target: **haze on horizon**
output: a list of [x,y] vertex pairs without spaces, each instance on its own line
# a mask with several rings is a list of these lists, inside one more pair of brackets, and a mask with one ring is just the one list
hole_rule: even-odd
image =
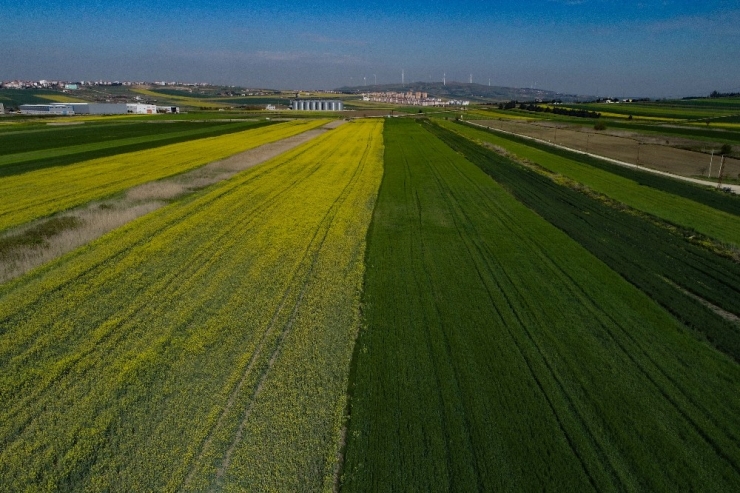
[[441,81],[444,72],[448,81],[474,82],[501,86],[532,87],[576,94],[659,97],[705,95],[714,90],[740,92],[740,2],[724,0],[695,1],[537,0],[528,2],[464,0],[459,3],[373,0],[360,4],[345,1],[281,2],[223,0],[219,2],[116,0],[80,0],[73,2],[0,0],[3,21],[0,33],[0,80],[18,79],[109,80],[171,80],[286,89],[329,89],[350,85],[398,83],[403,69],[406,81]]

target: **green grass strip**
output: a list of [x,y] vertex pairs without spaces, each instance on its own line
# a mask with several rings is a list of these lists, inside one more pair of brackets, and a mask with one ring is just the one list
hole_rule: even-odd
[[626,205],[725,242],[740,245],[740,197],[672,179],[612,164],[601,160],[518,137],[496,133],[492,130],[477,129],[469,126],[440,121],[440,125],[473,139],[498,145],[517,156],[527,159],[547,169],[577,181]]
[[413,122],[389,120],[385,132],[385,172],[368,239],[363,310],[366,322],[355,352],[350,421],[342,491],[582,491],[706,489],[720,491],[740,484],[740,387],[740,366],[698,340],[651,300],[561,232],[525,207],[476,167]]

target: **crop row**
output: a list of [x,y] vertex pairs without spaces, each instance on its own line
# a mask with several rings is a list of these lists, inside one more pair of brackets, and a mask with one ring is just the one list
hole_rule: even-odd
[[10,176],[53,166],[61,166],[113,155],[144,150],[206,137],[213,137],[274,124],[270,121],[252,122],[231,123],[197,122],[167,124],[154,124],[145,122],[64,127],[51,127],[51,129],[31,129],[10,134],[0,134],[0,146],[4,151],[0,157],[0,177]]
[[303,121],[299,120],[222,136],[169,145],[150,150],[140,151],[91,160],[59,168],[48,168],[13,176],[0,178],[0,231],[98,199],[123,191],[133,186],[171,176],[264,144],[283,139],[325,124],[326,120]]
[[220,185],[159,210],[27,276],[0,287],[0,484],[4,490],[144,491],[269,490],[289,491],[331,489],[346,401],[347,375],[358,324],[365,238],[382,172],[381,122],[349,123]]
[[624,115],[629,115],[650,117],[666,119],[687,120],[703,118],[710,118],[725,115],[733,114],[737,112],[737,105],[728,104],[727,106],[705,107],[694,104],[672,104],[641,102],[636,103],[622,104],[568,104],[569,107],[594,111],[609,112]]
[[363,308],[366,324],[358,340],[351,388],[351,413],[343,481],[343,491],[600,491],[623,490],[668,491],[691,488],[724,491],[740,486],[740,397],[738,365],[702,342],[651,300],[561,232],[524,206],[483,172],[415,123],[390,119],[385,128],[385,171],[369,235]]
[[441,121],[442,126],[455,131],[469,138],[500,146],[517,156],[528,159],[549,170],[563,175],[634,208],[649,213],[678,225],[693,229],[713,238],[740,245],[740,197],[665,177],[609,163],[605,161],[523,138]]
[[718,348],[740,362],[740,333],[735,325],[723,318],[695,297],[698,297],[735,315],[740,315],[740,265],[686,241],[683,237],[642,218],[566,186],[559,184],[550,177],[524,167],[492,151],[438,126],[427,125],[431,131],[510,190],[512,194],[537,213],[567,234],[633,284],[641,289],[684,323],[707,337]]

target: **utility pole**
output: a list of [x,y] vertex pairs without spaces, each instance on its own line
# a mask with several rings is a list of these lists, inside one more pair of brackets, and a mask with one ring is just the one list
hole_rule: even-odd
[[642,142],[638,141],[637,152],[637,167],[641,166],[640,165],[640,149],[641,143]]
[[402,86],[406,85],[405,84],[405,76],[403,68],[402,70]]
[[374,85],[377,85],[377,76],[378,75],[374,74]]
[[711,178],[711,170],[712,166],[713,156],[714,151],[712,150],[710,158],[709,170],[708,173],[708,178]]
[[725,155],[722,155],[722,157],[718,175],[718,182],[717,189],[721,189],[724,167],[725,159]]
[[443,86],[446,86],[446,72],[443,72]]

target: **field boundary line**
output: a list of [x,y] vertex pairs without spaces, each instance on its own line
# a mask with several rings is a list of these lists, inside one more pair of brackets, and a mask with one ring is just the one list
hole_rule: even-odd
[[[606,161],[621,166],[641,171],[660,175],[674,179],[688,182],[713,188],[717,188],[717,183],[697,179],[674,174],[622,161],[554,143],[541,139],[484,125],[469,121],[464,121],[464,123],[488,130],[502,133],[533,141],[564,150]],[[740,194],[740,185],[723,184],[721,188],[728,188],[733,194]]]

